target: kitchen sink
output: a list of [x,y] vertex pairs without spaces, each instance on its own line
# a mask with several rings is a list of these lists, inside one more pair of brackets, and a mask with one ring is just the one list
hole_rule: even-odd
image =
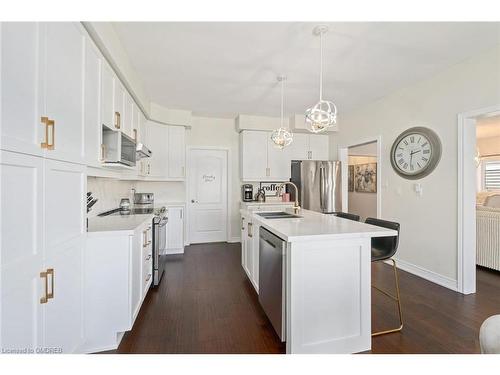
[[261,213],[256,214],[266,219],[278,219],[297,218],[301,218],[302,216],[297,215],[286,212],[265,212]]

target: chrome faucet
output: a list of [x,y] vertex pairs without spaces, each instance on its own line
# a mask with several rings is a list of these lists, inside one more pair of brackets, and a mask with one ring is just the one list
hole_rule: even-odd
[[290,185],[294,187],[295,191],[295,198],[294,209],[294,213],[297,214],[299,213],[300,207],[298,199],[298,189],[296,185],[292,182],[288,181],[281,183],[278,187],[276,194],[278,196],[282,196],[281,192],[283,187],[286,185]]

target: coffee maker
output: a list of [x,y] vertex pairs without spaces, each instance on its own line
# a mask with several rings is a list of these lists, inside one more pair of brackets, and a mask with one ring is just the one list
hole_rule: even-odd
[[253,185],[251,184],[243,184],[242,187],[242,201],[245,202],[249,202],[253,200]]

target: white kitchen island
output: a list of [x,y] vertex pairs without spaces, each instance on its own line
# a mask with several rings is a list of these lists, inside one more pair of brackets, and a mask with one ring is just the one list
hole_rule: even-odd
[[302,218],[266,219],[254,212],[242,211],[242,215],[250,215],[255,229],[254,233],[259,233],[258,227],[263,227],[282,239],[286,242],[286,353],[353,353],[371,350],[371,237],[396,236],[396,231],[306,210],[300,210],[299,214]]

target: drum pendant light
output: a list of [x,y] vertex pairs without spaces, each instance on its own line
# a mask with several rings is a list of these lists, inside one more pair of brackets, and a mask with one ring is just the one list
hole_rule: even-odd
[[319,94],[319,101],[312,107],[306,110],[305,113],[306,122],[308,130],[314,133],[322,132],[326,130],[330,127],[336,124],[337,116],[337,109],[334,103],[323,99],[323,34],[328,33],[328,28],[325,26],[318,26],[313,30],[313,34],[320,37],[320,71]]
[[291,144],[293,140],[293,134],[288,128],[284,126],[284,83],[287,77],[284,76],[278,76],[277,79],[281,84],[281,119],[280,128],[274,130],[271,134],[271,139],[277,148],[282,149],[287,146]]

